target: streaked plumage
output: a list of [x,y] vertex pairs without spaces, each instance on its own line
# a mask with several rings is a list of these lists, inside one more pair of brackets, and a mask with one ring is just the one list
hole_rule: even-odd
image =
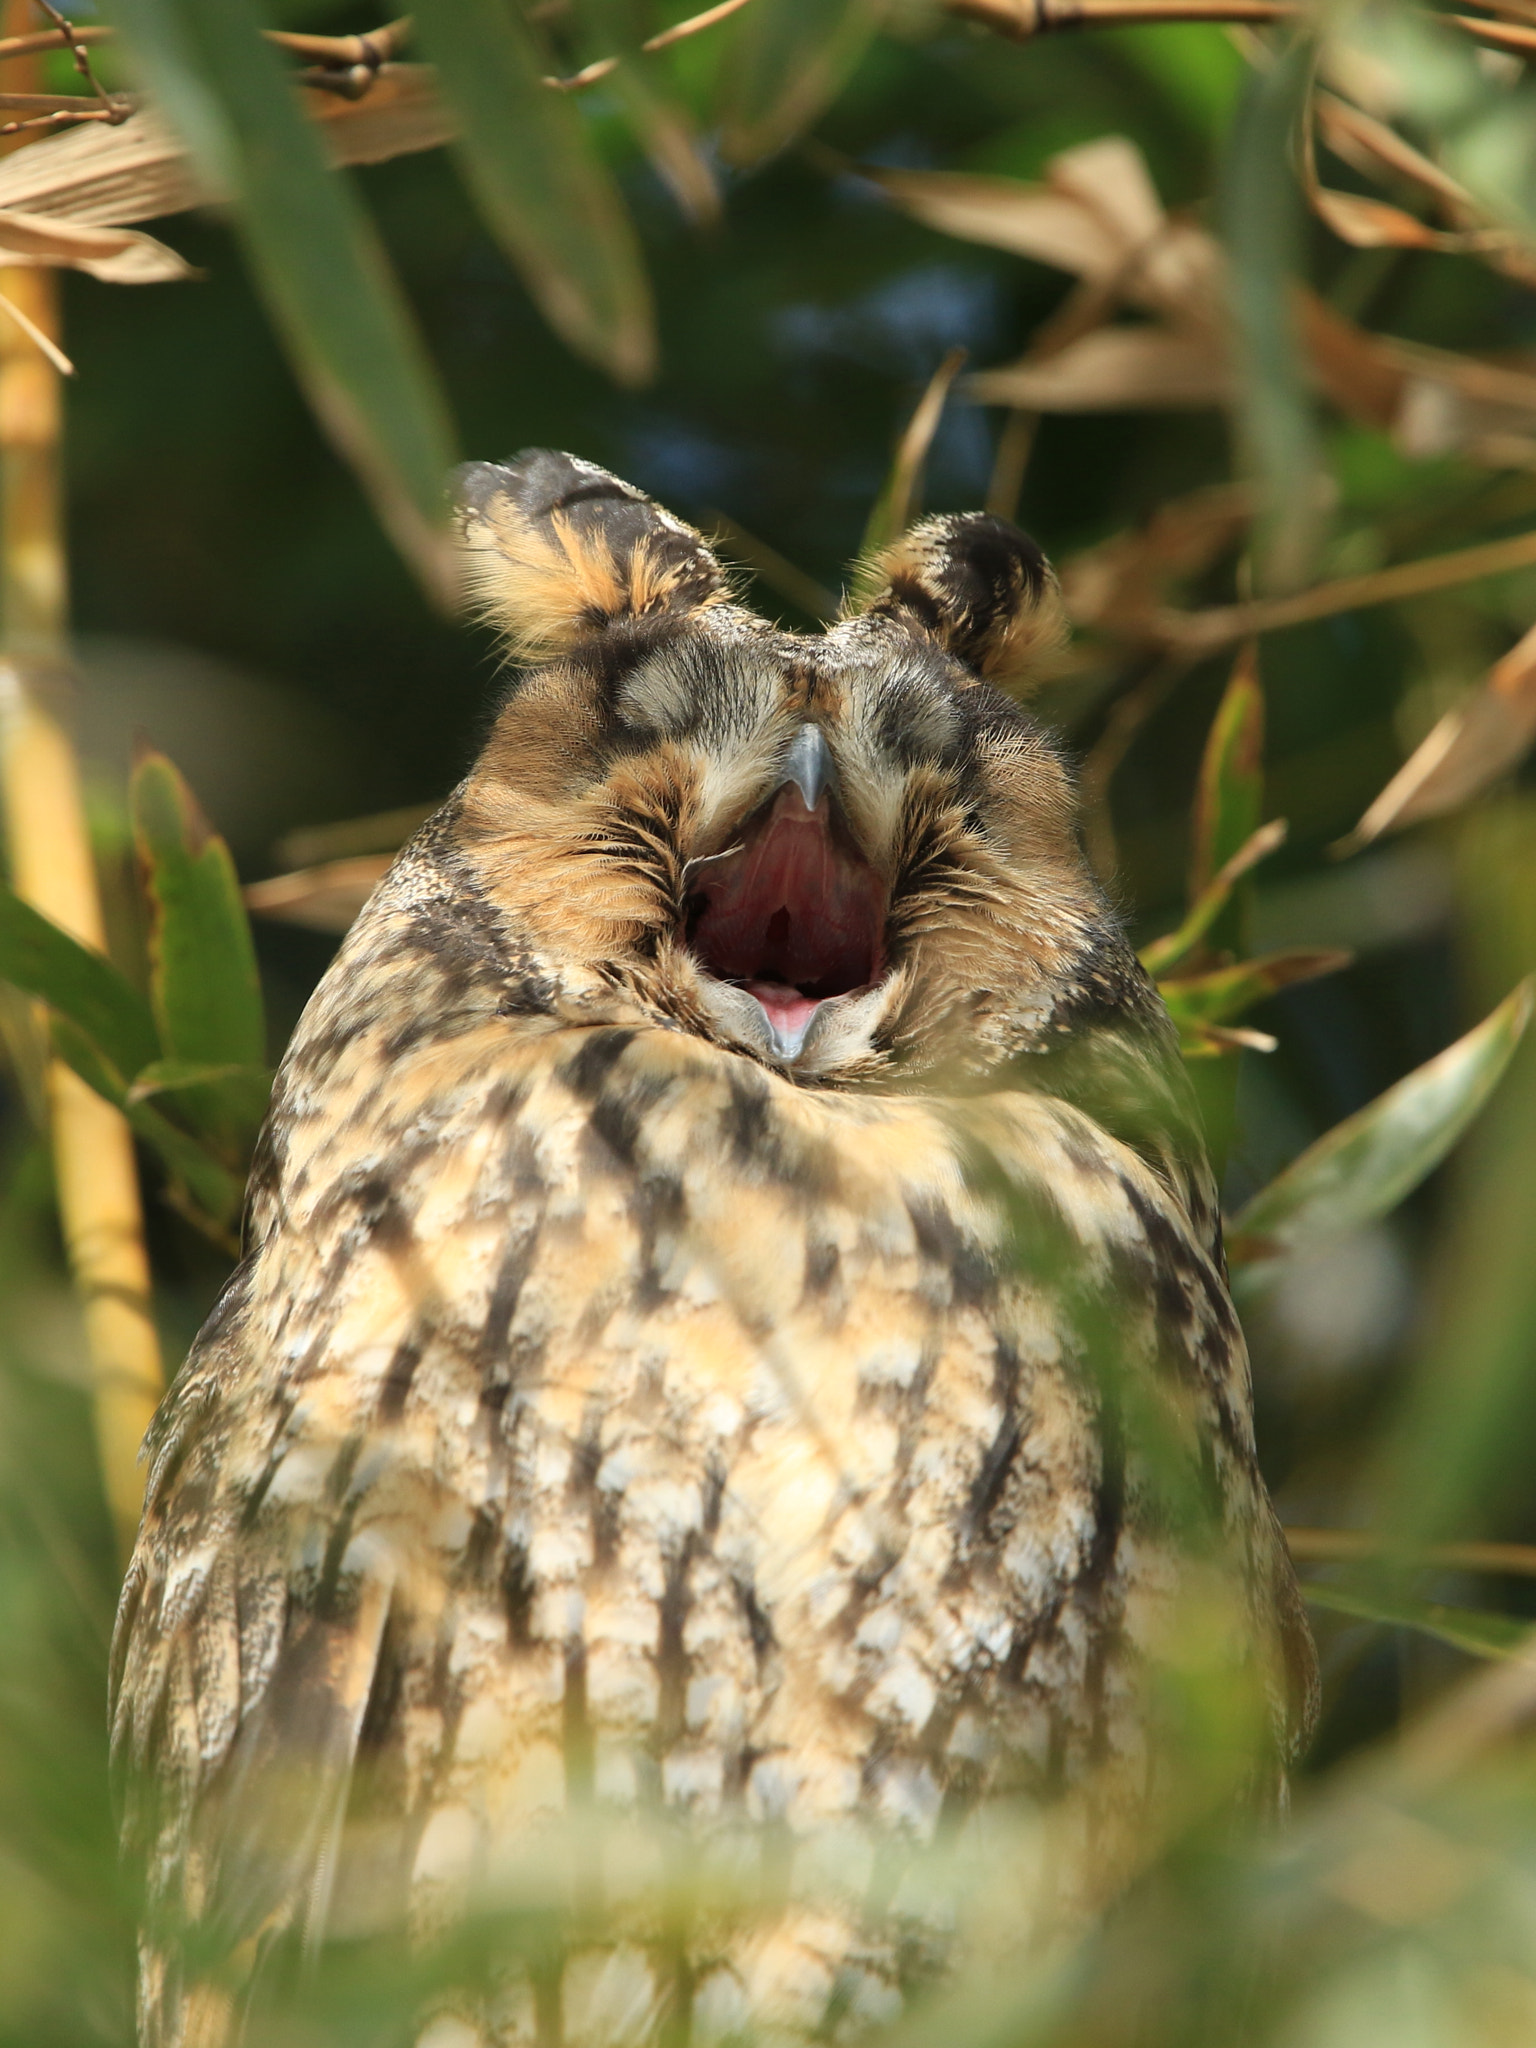
[[[886,1884],[885,1848],[947,1838],[1003,1794],[1046,1802],[1076,1786],[1090,1830],[1132,1826],[1146,1794],[1145,1661],[1188,1573],[1224,1574],[1243,1617],[1233,1652],[1269,1689],[1277,1764],[1307,1709],[1311,1658],[1280,1536],[1254,1463],[1245,1354],[1224,1281],[1213,1191],[1166,1017],[1080,858],[1070,781],[1048,741],[991,682],[1024,676],[1054,633],[1054,581],[1031,542],[986,517],[928,521],[864,575],[859,613],[818,638],[783,634],[737,606],[700,538],[629,487],[570,457],[536,453],[464,473],[460,519],[473,591],[527,667],[466,782],[404,852],[343,944],[284,1060],[252,1183],[249,1248],[154,1427],[146,1518],[119,1615],[114,1712],[130,1853],[148,1873],[144,2043],[220,2042],[272,1951],[400,1925],[424,1941],[470,1905],[525,1896],[534,1871],[558,1887],[593,1814],[639,1857],[765,1858],[781,1902],[745,1926],[722,1905],[681,1931],[649,1879],[566,1958],[513,1964],[493,2005],[466,2000],[444,2042],[718,2040],[751,2024],[798,2037],[887,2015],[946,1956],[941,1927]],[[1103,1875],[1088,1856],[1062,1886],[1086,1896]]]

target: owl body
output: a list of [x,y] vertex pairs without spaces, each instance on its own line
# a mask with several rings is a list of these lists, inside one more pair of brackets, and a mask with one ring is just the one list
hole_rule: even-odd
[[1235,1651],[1274,1696],[1278,1760],[1304,1711],[1307,1654],[1282,1545],[1254,1465],[1244,1350],[1225,1289],[1210,1190],[1164,1017],[1077,857],[1067,782],[1049,747],[978,673],[1029,650],[1049,583],[1029,545],[989,520],[918,531],[859,616],[815,641],[774,632],[732,605],[698,537],[602,471],[546,454],[470,474],[462,527],[493,608],[534,657],[469,780],[405,852],[349,936],[289,1048],[253,1179],[250,1248],[156,1424],[144,1528],[120,1615],[115,1709],[130,1849],[149,1879],[141,2028],[147,2044],[229,2040],[270,1953],[395,1930],[427,1944],[478,1911],[561,1905],[560,1935],[506,1959],[496,1990],[441,2007],[444,2044],[804,2038],[891,2017],[954,1954],[951,1924],[913,1872],[1005,1803],[1036,1811],[1078,1794],[1076,1848],[1023,1911],[1043,1920],[1096,1892],[1150,1792],[1146,1675],[1190,1572],[1217,1570],[1241,1619]]

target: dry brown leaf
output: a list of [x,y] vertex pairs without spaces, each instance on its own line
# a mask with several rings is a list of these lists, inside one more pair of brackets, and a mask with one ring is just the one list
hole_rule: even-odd
[[950,172],[917,172],[869,168],[860,173],[879,185],[913,217],[940,232],[1030,258],[1085,277],[1107,278],[1120,269],[1125,253],[1123,241],[1104,220],[1075,197],[1010,178]]
[[1139,148],[1125,136],[1108,135],[1059,153],[1046,163],[1046,180],[1051,189],[1085,204],[1102,222],[1123,253],[1134,250],[1160,233],[1167,217]]
[[1253,515],[1253,491],[1248,484],[1226,484],[1209,487],[1170,501],[1159,507],[1144,527],[1119,534],[1069,559],[1061,568],[1062,592],[1076,624],[1126,632],[1157,615],[1173,583],[1203,573],[1224,553],[1239,545]]
[[1493,667],[1483,688],[1443,716],[1364,814],[1346,843],[1352,848],[1367,844],[1383,833],[1460,807],[1518,764],[1536,737],[1536,630],[1536,625]]
[[256,914],[326,932],[342,933],[347,930],[395,858],[392,852],[335,860],[247,886],[242,893],[248,909]]
[[69,267],[112,283],[143,284],[187,279],[196,274],[178,253],[144,232],[122,227],[107,228],[11,210],[0,212],[0,265]]
[[307,93],[304,98],[305,109],[317,123],[336,165],[365,165],[436,148],[454,139],[459,129],[437,89],[433,68],[422,64],[393,64],[384,66],[366,96],[353,102],[322,93]]
[[[83,126],[27,146],[0,160],[0,209],[101,227],[116,226],[218,203],[223,195],[192,166],[176,136],[151,110],[141,107],[130,120],[116,127],[101,123]],[[304,105],[318,125],[333,160],[338,165],[368,164],[440,146],[454,135],[454,124],[437,92],[429,66],[386,65],[366,97],[354,102],[323,93],[305,92]]]
[[973,399],[1049,412],[1206,407],[1224,403],[1232,393],[1232,373],[1227,353],[1215,338],[1152,326],[1098,328],[1042,362],[1027,359],[970,377],[964,388]]
[[[1495,221],[1468,189],[1379,118],[1328,92],[1313,94],[1303,150],[1303,166],[1310,204],[1334,233],[1353,246],[1424,248],[1477,255],[1521,282],[1536,282],[1536,249],[1507,223]],[[1409,180],[1429,196],[1450,226],[1440,230],[1386,201],[1336,191],[1320,185],[1315,162],[1314,121],[1332,152],[1367,177],[1384,172]]]
[[175,136],[151,111],[141,108],[130,121],[115,127],[103,123],[83,126],[22,148],[0,161],[0,209],[99,226],[112,226],[183,211],[219,197],[193,170]]

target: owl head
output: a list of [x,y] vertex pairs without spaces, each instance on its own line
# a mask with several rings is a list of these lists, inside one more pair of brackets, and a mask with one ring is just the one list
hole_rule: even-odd
[[743,608],[702,536],[628,484],[568,454],[529,450],[506,464],[473,464],[460,473],[457,519],[470,601],[503,637],[520,670],[460,801],[458,834],[478,886],[511,920],[566,1010],[595,1018],[632,1010],[715,1041],[807,1083],[823,1085],[956,1062],[975,1072],[1051,1042],[1092,1016],[1146,1005],[1148,990],[1080,850],[1072,785],[1056,748],[1013,696],[1063,635],[1057,582],[1036,544],[1001,520],[981,514],[929,518],[860,569],[848,614],[820,635],[787,633]]

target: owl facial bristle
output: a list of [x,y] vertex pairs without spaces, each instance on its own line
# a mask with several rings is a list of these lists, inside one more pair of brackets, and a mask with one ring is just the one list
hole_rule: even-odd
[[856,847],[833,797],[837,774],[820,729],[803,724],[784,758],[782,783],[767,805],[745,824],[728,854],[698,867],[686,940],[705,972],[744,990],[762,1011],[773,1052],[787,1061],[798,1057],[822,1005],[874,985],[884,970],[884,935],[888,898],[886,883]]

